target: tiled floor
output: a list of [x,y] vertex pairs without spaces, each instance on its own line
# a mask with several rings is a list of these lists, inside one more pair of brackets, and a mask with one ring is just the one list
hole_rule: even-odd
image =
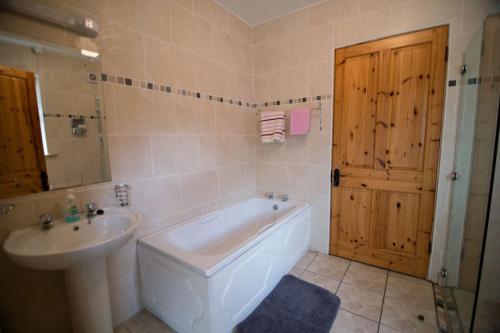
[[[289,273],[320,286],[338,295],[341,300],[341,307],[330,333],[368,332],[372,333],[417,332],[421,333],[436,332],[437,328],[434,306],[432,285],[427,281],[337,257],[308,252]],[[145,310],[138,315],[115,329],[115,333],[163,333],[174,331]]]
[[432,285],[427,281],[337,257],[308,252],[292,270],[291,273],[304,280],[321,286],[336,294],[341,300],[341,309],[338,314],[331,331],[337,333],[360,332],[379,332],[383,333],[404,332],[436,332],[437,328],[434,306],[434,301]]

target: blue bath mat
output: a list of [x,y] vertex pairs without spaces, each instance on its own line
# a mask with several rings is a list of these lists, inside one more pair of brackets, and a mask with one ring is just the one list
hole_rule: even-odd
[[337,296],[326,290],[297,278],[291,275],[285,275],[273,290],[245,320],[237,325],[237,333],[329,333],[340,306],[340,300]]

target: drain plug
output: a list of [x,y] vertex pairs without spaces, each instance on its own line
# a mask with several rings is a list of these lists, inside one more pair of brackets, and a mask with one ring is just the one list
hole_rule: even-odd
[[73,229],[74,231],[78,231],[79,230],[79,226],[75,226]]
[[419,320],[422,321],[425,319],[424,315],[419,314],[418,317]]

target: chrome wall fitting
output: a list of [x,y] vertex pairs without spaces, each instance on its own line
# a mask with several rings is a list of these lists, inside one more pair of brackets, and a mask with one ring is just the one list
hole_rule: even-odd
[[115,194],[116,198],[120,204],[120,206],[125,207],[129,206],[130,202],[130,186],[126,184],[117,184],[119,185],[115,185]]

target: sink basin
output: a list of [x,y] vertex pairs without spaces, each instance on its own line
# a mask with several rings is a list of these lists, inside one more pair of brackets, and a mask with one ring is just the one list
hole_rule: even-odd
[[88,224],[87,217],[76,223],[67,223],[62,220],[57,222],[53,229],[43,230],[38,226],[33,226],[12,232],[4,244],[4,249],[13,261],[22,266],[40,270],[53,270],[66,269],[76,265],[103,257],[125,244],[132,236],[140,221],[139,215],[131,210],[120,208],[106,208],[103,214],[92,218],[92,223]]
[[13,261],[22,266],[40,270],[65,270],[66,283],[74,333],[89,333],[94,332],[113,333],[112,325],[111,310],[105,257],[131,239],[141,220],[140,215],[127,208],[106,208],[103,215],[94,216],[89,225],[87,217],[76,223],[67,223],[62,220],[55,221],[55,226],[48,230],[42,230],[38,225],[14,231],[9,235],[3,246],[7,254]]

